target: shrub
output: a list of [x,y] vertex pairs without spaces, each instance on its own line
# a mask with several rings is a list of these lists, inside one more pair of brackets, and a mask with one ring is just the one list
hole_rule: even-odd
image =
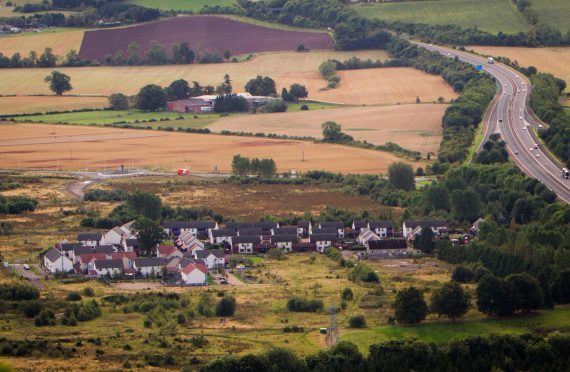
[[22,311],[25,316],[30,318],[34,318],[36,316],[40,313],[42,309],[42,305],[40,301],[38,300],[33,300],[25,303],[21,305],[22,307]]
[[0,284],[0,300],[17,301],[21,301],[38,299],[40,294],[38,289],[26,283],[12,282],[14,283]]
[[300,109],[301,111],[305,111],[309,110],[309,109],[308,105],[304,104],[302,105],[301,105]]
[[42,310],[35,319],[34,322],[35,326],[39,326],[38,327],[42,326],[55,325],[55,315],[52,311],[48,310]]
[[83,292],[84,296],[91,297],[95,296],[94,295],[94,291],[93,288],[89,287],[85,287],[83,290]]
[[69,292],[66,297],[66,300],[69,301],[81,301],[82,297],[81,296],[78,292]]
[[230,296],[228,296],[221,299],[216,306],[215,311],[216,315],[219,316],[233,316],[235,312],[237,305],[235,298]]
[[366,321],[364,315],[355,315],[349,318],[349,326],[352,328],[364,328],[366,325]]
[[453,279],[451,280],[461,283],[468,283],[474,280],[475,278],[475,273],[471,269],[467,267],[462,265],[458,265],[453,269],[451,278]]
[[354,296],[352,289],[347,287],[348,288],[344,288],[343,292],[341,294],[341,299],[348,301],[349,301],[353,300]]
[[177,315],[177,323],[182,325],[186,323],[186,318],[184,314],[181,313]]
[[324,303],[320,300],[309,300],[301,298],[296,297],[294,298],[290,298],[287,303],[287,308],[289,311],[300,312],[318,312],[324,308]]

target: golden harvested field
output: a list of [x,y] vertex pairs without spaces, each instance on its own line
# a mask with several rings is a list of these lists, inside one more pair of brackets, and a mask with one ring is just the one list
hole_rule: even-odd
[[174,170],[180,167],[188,167],[195,172],[212,172],[216,165],[220,172],[230,172],[231,158],[237,154],[248,157],[273,158],[280,172],[294,169],[301,171],[321,169],[329,171],[348,173],[385,173],[389,164],[400,159],[390,153],[367,150],[338,145],[319,144],[303,141],[299,141],[213,135],[188,134],[141,130],[126,130],[89,127],[31,124],[2,124],[0,128],[0,168],[15,168],[68,169],[73,170],[86,169],[99,169],[117,167],[121,165],[152,168],[157,167],[169,170]]
[[72,110],[86,108],[103,108],[108,106],[108,101],[106,97],[86,97],[64,96],[60,97],[54,96],[16,96],[14,97],[0,97],[0,115],[8,114],[45,112],[57,110],[58,111]]
[[469,46],[465,48],[482,54],[486,54],[494,56],[503,56],[518,61],[519,65],[526,67],[530,66],[534,66],[541,72],[551,73],[560,78],[570,83],[570,47],[529,48],[519,47],[503,47],[481,46]]
[[389,141],[394,142],[405,148],[425,153],[438,151],[442,133],[441,119],[447,106],[442,104],[412,104],[408,105],[377,106],[371,107],[351,107],[323,110],[227,117],[218,120],[209,126],[210,130],[215,131],[228,130],[236,132],[259,132],[280,134],[281,135],[322,137],[321,124],[326,121],[335,121],[342,125],[343,131],[358,140],[363,140],[375,144],[383,144]]
[[79,50],[83,38],[84,30],[74,30],[57,32],[48,29],[36,34],[24,34],[0,36],[0,51],[5,55],[10,56],[18,51],[22,56],[27,56],[30,51],[36,51],[38,55],[42,53],[46,47],[52,48],[54,53],[59,56],[64,56],[71,49]]
[[[339,88],[326,91],[318,91],[326,86],[326,81],[318,74],[318,66],[324,61],[330,58],[344,60],[356,55],[361,58],[386,59],[385,51],[364,51],[348,52],[326,51],[314,51],[306,53],[289,52],[262,54],[249,61],[239,63],[178,65],[161,66],[57,68],[70,76],[74,94],[106,95],[117,92],[135,95],[142,86],[150,83],[165,86],[178,79],[184,79],[190,82],[197,81],[204,85],[210,84],[217,85],[222,81],[224,74],[228,73],[232,79],[235,91],[241,92],[247,81],[257,75],[271,76],[277,82],[279,94],[282,87],[295,83],[306,84],[310,99],[331,101],[352,104],[378,104],[414,102],[417,95],[424,101],[434,101],[440,96],[450,99],[456,96],[448,85],[439,77],[426,74],[410,68],[392,68],[346,71],[338,72],[343,80]],[[48,86],[43,80],[53,69],[0,69],[0,94],[12,94],[25,95],[50,93]]]

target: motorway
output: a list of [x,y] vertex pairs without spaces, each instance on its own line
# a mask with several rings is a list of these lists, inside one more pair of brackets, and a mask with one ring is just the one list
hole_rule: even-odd
[[517,71],[501,63],[489,64],[487,59],[468,53],[444,47],[417,42],[415,43],[420,46],[452,58],[456,56],[462,61],[474,65],[481,65],[485,71],[495,78],[499,87],[499,92],[491,104],[484,121],[484,138],[477,150],[478,153],[491,134],[500,133],[501,137],[507,144],[507,149],[511,158],[524,173],[541,181],[547,187],[558,195],[560,200],[570,204],[570,180],[563,178],[561,171],[563,167],[542,145],[533,130],[548,126],[538,119],[532,112],[528,103],[528,96],[532,87],[526,77]]

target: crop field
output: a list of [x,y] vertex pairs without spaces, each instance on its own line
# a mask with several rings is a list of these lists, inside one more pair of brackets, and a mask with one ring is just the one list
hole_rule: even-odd
[[300,171],[315,170],[325,170],[346,173],[385,173],[389,164],[401,159],[389,153],[362,149],[338,145],[318,144],[305,141],[299,141],[230,136],[176,133],[142,130],[125,130],[105,128],[32,124],[2,124],[0,128],[0,167],[9,168],[66,169],[108,169],[123,165],[129,167],[161,168],[172,171],[180,167],[188,167],[195,172],[212,172],[217,165],[219,172],[229,172],[232,158],[237,154],[248,157],[273,158],[281,172],[293,169]]
[[39,55],[43,52],[46,47],[52,48],[54,53],[59,56],[64,56],[71,49],[79,50],[83,38],[84,30],[72,29],[54,29],[48,28],[39,33],[31,33],[12,35],[0,35],[0,52],[8,56],[18,52],[23,56],[27,56],[30,51],[34,51]]
[[[388,2],[380,4],[360,5],[354,7],[360,15],[370,18],[377,18],[388,21],[398,21],[414,23],[441,24],[456,24],[463,27],[477,27],[482,30],[494,33],[501,31],[505,33],[513,33],[529,31],[530,27],[510,0],[437,0],[433,1],[418,1]],[[533,1],[533,8],[536,1]]]
[[401,105],[366,107],[351,107],[313,111],[305,111],[258,115],[225,117],[218,120],[209,126],[210,130],[215,131],[228,130],[236,132],[254,132],[275,133],[280,135],[307,136],[322,138],[321,124],[326,121],[335,121],[342,125],[343,131],[358,140],[365,140],[370,143],[381,144],[392,141],[407,149],[416,150],[423,153],[432,152],[437,152],[441,138],[441,119],[447,106],[442,104],[413,104],[409,105]]
[[211,6],[231,6],[236,2],[233,0],[162,0],[158,2],[154,0],[129,0],[130,3],[132,3],[150,8],[157,8],[163,10],[187,10],[198,11],[206,5]]
[[90,108],[94,109],[108,107],[108,101],[106,97],[68,96],[56,97],[58,96],[12,96],[10,97],[0,97],[0,115],[24,113],[33,113],[53,111],[59,111],[74,110],[86,108]]
[[215,53],[221,56],[226,49],[230,49],[233,55],[272,51],[294,51],[300,43],[311,49],[332,49],[334,40],[325,32],[312,32],[290,31],[263,27],[223,17],[207,16],[189,16],[172,18],[161,21],[128,27],[112,29],[87,31],[84,36],[80,51],[80,56],[85,59],[102,61],[105,55],[114,53],[119,50],[127,53],[128,44],[133,41],[138,43],[141,47],[141,53],[145,52],[150,41],[156,41],[163,45],[168,54],[172,53],[171,48],[174,43],[188,42],[194,51]]
[[519,65],[524,67],[535,66],[541,72],[551,73],[558,77],[563,79],[567,82],[570,82],[570,47],[525,48],[523,47],[503,47],[481,46],[469,46],[465,49],[476,51],[478,53],[496,56],[503,56],[518,61]]
[[564,36],[570,29],[570,2],[566,0],[534,0],[531,7],[537,14],[540,21],[547,24],[558,28]]

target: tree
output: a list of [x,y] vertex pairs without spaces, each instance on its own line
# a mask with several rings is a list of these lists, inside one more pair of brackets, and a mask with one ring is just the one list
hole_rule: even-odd
[[351,288],[347,287],[346,287],[341,294],[341,299],[346,301],[350,301],[353,300],[354,296],[354,294]]
[[227,60],[230,59],[231,55],[231,51],[229,49],[225,49],[223,54],[223,58]]
[[133,41],[128,44],[127,55],[128,53],[127,59],[127,63],[130,65],[139,65],[141,62],[141,60],[140,45],[136,42]]
[[152,84],[142,87],[137,96],[137,102],[136,106],[140,109],[146,111],[158,111],[166,106],[167,96],[163,89],[159,86]]
[[414,287],[409,287],[409,288],[401,290],[397,293],[394,305],[396,320],[400,323],[408,323],[406,324],[419,323],[426,318],[428,311],[428,307],[424,299],[423,294]]
[[426,226],[422,228],[420,234],[416,235],[414,241],[414,246],[418,249],[424,253],[428,254],[432,253],[435,248],[435,236],[432,229]]
[[148,218],[152,220],[157,220],[161,217],[162,213],[162,202],[159,196],[151,193],[139,191],[136,191],[129,195],[126,203],[129,209],[139,215],[143,217]]
[[323,139],[325,142],[336,143],[345,143],[353,141],[353,137],[342,132],[342,126],[333,121],[328,121],[323,123],[321,127],[323,135]]
[[505,281],[509,284],[513,300],[512,304],[514,311],[530,312],[532,310],[540,308],[543,304],[544,300],[544,293],[537,279],[531,276],[527,273],[523,273],[521,274],[512,274],[506,277]]
[[441,182],[434,182],[429,186],[425,187],[422,194],[423,200],[423,205],[424,213],[428,214],[433,211],[441,210],[450,211],[450,197],[449,192],[445,184]]
[[553,294],[557,303],[564,304],[570,303],[570,268],[566,268],[568,269],[561,270],[558,275],[555,281],[553,288]]
[[189,48],[189,44],[186,42],[179,44],[173,44],[172,48],[173,62],[177,64],[188,64],[193,62],[195,57],[194,52]]
[[284,101],[289,102],[295,101],[294,100],[294,99],[288,92],[286,88],[283,88],[281,93],[281,97]]
[[364,315],[358,314],[360,315],[355,315],[350,317],[349,320],[349,326],[352,328],[362,328],[366,327],[366,321]]
[[475,278],[475,273],[471,269],[467,267],[462,265],[458,265],[453,269],[451,277],[453,281],[455,281],[461,283],[468,283],[474,280]]
[[187,81],[182,79],[178,79],[180,80],[173,81],[166,90],[168,97],[174,99],[184,99],[189,97],[190,91],[190,87]]
[[233,157],[232,163],[231,165],[232,169],[232,173],[236,175],[244,176],[248,174],[250,167],[250,162],[249,158],[243,157],[242,156],[238,154]]
[[139,244],[142,252],[145,252],[145,255],[149,256],[151,252],[156,246],[166,239],[166,235],[162,226],[156,222],[150,219],[143,217],[138,218],[133,225],[133,230],[137,233],[138,239]]
[[259,166],[260,168],[259,170],[262,177],[268,178],[273,177],[277,171],[275,161],[272,159],[261,159]]
[[237,307],[236,299],[234,297],[230,296],[226,296],[221,299],[217,304],[215,308],[215,312],[217,316],[233,316]]
[[57,56],[53,53],[52,48],[47,47],[39,58],[37,62],[37,64],[41,67],[52,67],[56,65],[57,61]]
[[231,81],[230,76],[226,73],[224,76],[224,80],[221,86],[222,91],[220,92],[223,94],[231,94],[233,90]]
[[465,292],[460,284],[454,281],[452,281],[445,284],[434,292],[431,299],[431,311],[438,314],[440,316],[444,315],[454,320],[458,317],[462,316],[466,313],[470,306],[470,296]]
[[481,278],[476,289],[477,297],[477,304],[478,310],[487,315],[505,316],[512,315],[513,311],[512,294],[508,284],[505,280],[498,278],[491,274],[488,274]]
[[72,90],[73,88],[70,82],[71,78],[69,76],[58,71],[54,71],[48,76],[44,78],[45,82],[49,83],[50,90],[52,90],[56,95],[61,96],[65,92]]
[[401,189],[407,191],[412,191],[415,187],[415,182],[412,165],[402,162],[391,163],[388,169],[388,181],[391,186],[397,189]]
[[111,109],[116,110],[125,110],[129,108],[129,97],[121,93],[114,93],[109,96],[108,99]]
[[290,87],[289,91],[289,95],[291,96],[293,100],[298,101],[299,99],[303,99],[308,97],[308,92],[305,86],[304,85],[296,84],[292,84]]
[[259,75],[254,79],[252,79],[247,82],[245,86],[245,91],[253,95],[262,96],[267,96],[271,95],[276,94],[276,87],[275,82],[272,78],[268,77],[263,77]]
[[146,51],[145,56],[148,63],[152,65],[159,65],[166,64],[167,60],[165,51],[163,46],[156,41],[151,41],[149,44],[148,50]]
[[460,190],[454,190],[451,195],[452,212],[455,217],[459,220],[473,221],[480,216],[482,205],[480,194],[471,188]]

